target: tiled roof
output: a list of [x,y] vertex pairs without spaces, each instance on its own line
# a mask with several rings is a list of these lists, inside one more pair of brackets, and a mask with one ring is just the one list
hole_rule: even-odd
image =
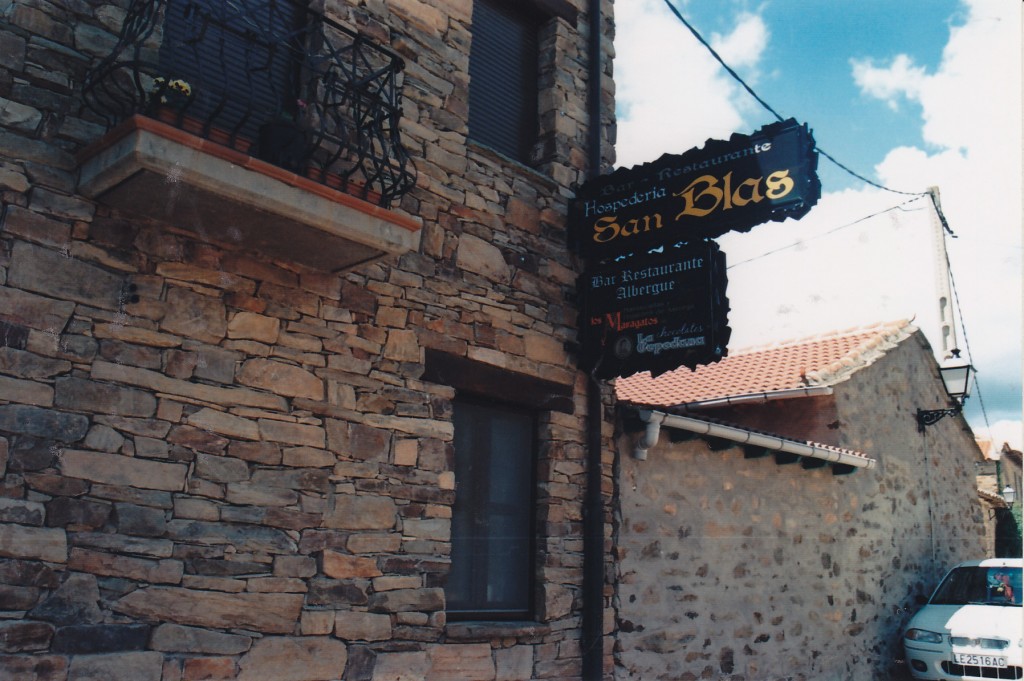
[[698,367],[694,372],[684,367],[652,378],[648,371],[615,380],[616,392],[619,400],[636,404],[667,407],[710,400],[807,388],[831,386],[844,380],[858,370],[872,363],[916,330],[907,320],[840,331],[772,345],[732,352],[717,363]]
[[975,440],[985,459],[994,459],[993,455],[995,452],[995,444],[991,438],[983,437],[975,435]]
[[996,508],[1007,508],[1008,505],[1002,496],[979,489],[978,494],[979,498],[987,502]]
[[1011,461],[1015,462],[1019,467],[1024,459],[1021,451],[1015,450],[1010,447],[1008,443],[1004,443],[1001,452],[1001,456],[1006,458]]

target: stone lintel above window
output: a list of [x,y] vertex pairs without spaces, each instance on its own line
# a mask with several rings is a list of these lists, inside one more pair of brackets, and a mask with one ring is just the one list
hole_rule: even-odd
[[503,401],[535,409],[574,414],[573,386],[509,370],[436,350],[427,349],[423,380],[451,386],[461,391],[482,396],[493,396]]

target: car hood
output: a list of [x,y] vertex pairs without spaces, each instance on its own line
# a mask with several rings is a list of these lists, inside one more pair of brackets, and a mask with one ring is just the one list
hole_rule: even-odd
[[959,636],[1009,639],[1015,645],[1024,634],[1024,613],[1020,606],[970,605],[927,605],[914,616],[907,627]]

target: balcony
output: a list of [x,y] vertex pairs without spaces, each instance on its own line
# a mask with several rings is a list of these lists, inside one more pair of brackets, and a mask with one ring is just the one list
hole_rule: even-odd
[[86,105],[105,125],[109,133],[80,155],[79,186],[81,193],[124,211],[164,220],[282,259],[333,272],[417,248],[421,221],[390,208],[416,184],[415,169],[399,137],[403,59],[295,0],[131,0],[116,48],[87,75],[83,90]]

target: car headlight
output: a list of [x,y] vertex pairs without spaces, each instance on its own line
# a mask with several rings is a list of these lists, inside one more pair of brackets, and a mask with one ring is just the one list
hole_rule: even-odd
[[938,644],[942,643],[943,639],[942,634],[921,629],[913,629],[913,628],[906,631],[905,636],[906,639],[920,642]]

